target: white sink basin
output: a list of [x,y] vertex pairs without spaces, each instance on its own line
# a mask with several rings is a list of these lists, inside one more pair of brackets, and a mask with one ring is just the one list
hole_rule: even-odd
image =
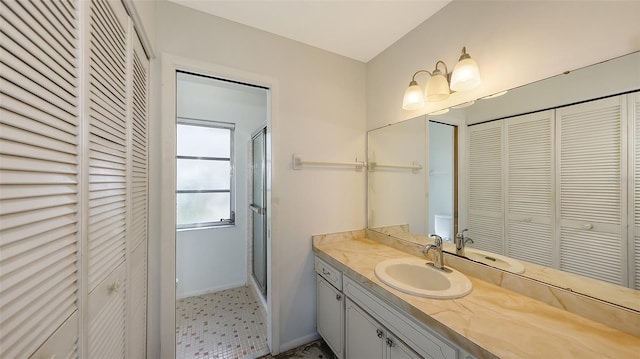
[[520,262],[514,259],[497,254],[476,249],[467,247],[465,250],[465,257],[472,260],[492,266],[496,268],[518,274],[523,273],[525,269],[524,265]]
[[375,267],[375,274],[382,282],[400,291],[413,295],[422,297],[444,299],[449,299],[463,297],[472,291],[472,285],[468,278],[458,271],[448,268],[444,271],[435,268],[432,263],[424,259],[416,258],[401,258],[399,259],[392,259],[381,262]]

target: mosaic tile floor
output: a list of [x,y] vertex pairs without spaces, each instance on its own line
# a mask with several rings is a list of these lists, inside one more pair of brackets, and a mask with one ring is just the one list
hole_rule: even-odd
[[254,358],[268,353],[266,330],[266,316],[262,307],[249,287],[240,287],[219,292],[176,300],[176,359],[208,358],[229,359]]

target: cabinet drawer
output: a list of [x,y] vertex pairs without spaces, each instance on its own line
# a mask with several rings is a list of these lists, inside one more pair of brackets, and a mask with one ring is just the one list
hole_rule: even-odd
[[448,343],[437,337],[426,328],[419,325],[403,313],[393,308],[387,303],[359,284],[348,277],[345,277],[343,292],[354,302],[370,314],[375,316],[375,319],[395,334],[412,349],[425,358],[450,359],[456,359],[458,356],[458,349],[452,344]]
[[324,261],[315,256],[315,270],[318,274],[324,278],[332,285],[339,290],[342,291],[342,273],[338,270]]

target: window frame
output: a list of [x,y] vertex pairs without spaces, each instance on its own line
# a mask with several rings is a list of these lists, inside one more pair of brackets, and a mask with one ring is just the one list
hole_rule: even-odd
[[[178,224],[177,213],[177,205],[176,208],[176,229],[179,231],[203,229],[231,227],[235,226],[235,153],[234,149],[235,137],[235,123],[230,123],[177,116],[176,121],[176,130],[178,125],[182,125],[222,129],[226,129],[230,131],[230,147],[229,158],[223,157],[208,157],[186,156],[178,154],[177,137],[176,140],[176,155],[175,160],[177,165],[178,160],[182,159],[206,161],[228,161],[230,170],[229,179],[229,190],[210,189],[188,190],[181,190],[176,187],[176,197],[181,193],[229,193],[229,209],[230,217],[219,221],[182,224]],[[177,183],[178,171],[176,168],[176,185]]]

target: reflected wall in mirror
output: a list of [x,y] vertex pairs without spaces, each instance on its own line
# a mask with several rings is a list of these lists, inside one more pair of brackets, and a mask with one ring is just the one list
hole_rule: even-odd
[[369,227],[389,234],[393,232],[408,232],[425,235],[437,233],[447,242],[451,242],[457,226],[457,202],[456,149],[457,126],[425,120],[425,115],[368,133],[368,194],[369,210],[368,219]]
[[[440,139],[429,136],[429,120],[457,124],[459,159],[457,181],[451,181],[453,188],[464,183],[449,198],[459,195],[459,200],[450,202],[460,208],[459,218],[453,205],[450,237],[458,233],[457,220],[475,242],[467,248],[467,257],[503,269],[510,270],[506,263],[511,262],[525,276],[640,311],[640,291],[628,288],[640,288],[640,131],[640,95],[634,92],[640,90],[640,52],[625,56],[511,90],[504,96],[478,101],[470,107],[452,110],[445,115],[420,117],[369,132],[369,160],[375,162],[376,158],[385,158],[387,149],[393,147],[393,158],[412,161],[401,150],[416,144],[426,151],[424,168],[409,181],[405,172],[401,180],[382,179],[374,172],[369,174],[369,228],[401,238],[424,243],[436,216],[449,214],[431,204],[430,198],[441,194],[429,183],[437,181],[431,174],[440,172],[429,166],[433,149],[430,144]],[[396,140],[380,147],[378,138],[389,138],[388,131]],[[405,197],[403,201],[396,200],[401,191]],[[444,248],[455,253],[453,246]],[[384,192],[386,197],[375,197]]]

